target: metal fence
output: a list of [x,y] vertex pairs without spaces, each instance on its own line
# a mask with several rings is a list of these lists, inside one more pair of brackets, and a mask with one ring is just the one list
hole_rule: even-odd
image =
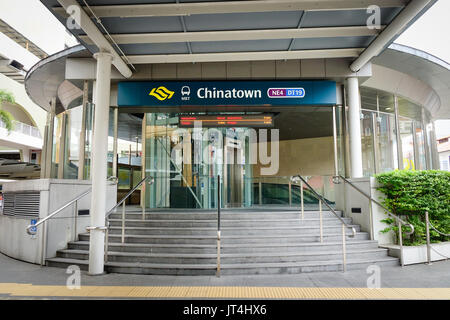
[[[40,132],[38,128],[18,121],[14,120],[13,121],[12,131],[15,132],[21,133],[26,135],[38,138],[42,138]],[[2,128],[6,128],[6,126],[4,122],[0,120],[0,127]]]

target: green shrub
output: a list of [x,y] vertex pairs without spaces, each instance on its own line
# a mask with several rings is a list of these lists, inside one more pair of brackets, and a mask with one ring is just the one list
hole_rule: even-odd
[[[379,174],[375,177],[381,186],[377,189],[385,194],[386,198],[382,203],[394,214],[402,217],[414,226],[416,232],[408,238],[404,240],[404,245],[417,245],[426,243],[425,211],[429,211],[429,218],[432,224],[440,231],[444,233],[450,234],[450,172],[434,170],[421,171],[397,170],[391,172]],[[430,228],[430,237],[432,242],[449,241],[448,237],[442,236]],[[382,232],[387,232],[391,230],[395,231],[398,239],[398,229],[394,219],[388,218],[381,221],[391,225]]]

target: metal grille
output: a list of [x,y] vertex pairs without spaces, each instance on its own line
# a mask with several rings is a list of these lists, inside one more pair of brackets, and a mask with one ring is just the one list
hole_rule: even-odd
[[40,192],[30,192],[26,193],[4,193],[4,207],[3,214],[13,216],[39,216],[40,196]]

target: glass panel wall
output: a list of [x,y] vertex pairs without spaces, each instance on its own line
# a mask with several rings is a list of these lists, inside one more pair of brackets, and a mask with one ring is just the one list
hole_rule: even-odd
[[[208,209],[217,207],[218,174],[220,178],[222,207],[287,206],[298,206],[300,202],[299,186],[291,183],[290,176],[298,174],[312,177],[311,181],[330,202],[334,203],[334,186],[329,183],[334,172],[332,120],[332,108],[303,108],[280,111],[275,119],[273,128],[245,127],[200,127],[181,125],[178,117],[191,115],[174,113],[147,113],[145,132],[145,174],[153,177],[155,181],[146,191],[145,203],[152,208],[197,208]],[[228,113],[211,112],[207,114],[223,116]],[[268,142],[260,135],[264,132]],[[276,169],[268,170],[273,164]],[[265,160],[260,157],[264,152]],[[317,210],[317,201],[313,204]]]
[[221,175],[221,196],[223,205],[229,207],[249,206],[252,202],[252,172],[249,160],[250,145],[246,128],[178,128],[178,114],[159,114],[151,113],[146,116],[147,120],[145,160],[146,174],[151,175],[156,180],[151,188],[147,188],[146,198],[150,207],[193,208],[213,208],[217,206],[217,189],[218,175]]
[[346,172],[345,164],[346,160],[345,141],[345,123],[344,119],[345,115],[345,108],[338,105],[335,109],[336,124],[337,144],[338,170],[338,174],[345,176],[345,170]]
[[64,168],[63,177],[66,179],[77,179],[78,177],[79,156],[80,138],[81,129],[82,121],[82,105],[71,109],[66,112],[67,116],[66,121],[66,140],[65,145],[64,164]]
[[402,157],[403,169],[408,170],[416,170],[415,161],[414,142],[413,121],[409,119],[403,117],[399,117],[399,123],[400,137],[402,149]]
[[362,110],[361,129],[361,138],[363,172],[363,176],[368,176],[372,175],[375,171],[375,155],[373,129],[373,116],[371,111]]
[[90,177],[91,159],[92,145],[93,137],[92,132],[93,130],[95,105],[92,103],[87,103],[86,108],[86,116],[85,123],[86,121],[85,142],[85,153],[84,151],[85,156],[84,175],[84,179],[89,179]]
[[376,119],[376,151],[377,149],[375,161],[377,172],[385,172],[394,170],[398,169],[397,142],[395,128],[395,116],[391,114],[379,113],[379,115]]
[[[422,108],[415,104],[401,97],[397,97],[398,104],[399,124],[399,135],[397,138],[394,110],[395,112],[394,95],[383,91],[361,87],[361,99],[362,115],[361,126],[363,161],[363,168],[364,176],[370,176],[378,173],[390,171],[398,169],[398,164],[400,159],[403,169],[412,170],[423,170],[431,168],[427,160],[432,154],[428,140],[428,131],[426,136],[422,118]],[[401,154],[398,160],[398,145],[400,141]]]
[[52,150],[51,173],[51,178],[57,178],[58,176],[58,168],[61,162],[60,157],[60,152],[62,133],[64,129],[63,127],[62,129],[63,123],[63,114],[59,114],[55,116],[54,120],[53,141]]
[[417,152],[417,158],[416,169],[419,170],[424,170],[427,168],[426,159],[426,153],[425,142],[424,131],[422,127],[422,123],[419,121],[415,121],[415,136],[416,134],[415,140]]

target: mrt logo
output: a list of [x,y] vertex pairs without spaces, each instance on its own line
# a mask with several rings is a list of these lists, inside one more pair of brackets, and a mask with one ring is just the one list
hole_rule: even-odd
[[159,100],[162,101],[167,99],[171,99],[174,93],[174,91],[171,91],[164,87],[165,86],[161,86],[157,88],[153,88],[149,94],[149,95],[153,96]]

